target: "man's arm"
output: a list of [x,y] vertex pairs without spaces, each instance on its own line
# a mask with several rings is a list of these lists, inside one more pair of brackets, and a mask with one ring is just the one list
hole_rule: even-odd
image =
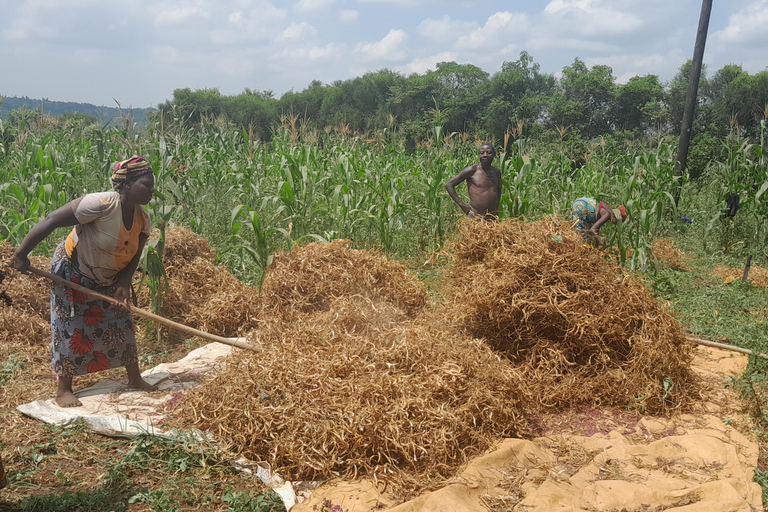
[[446,184],[446,189],[449,195],[465,214],[469,214],[471,210],[471,206],[462,201],[455,189],[455,186],[471,178],[474,170],[471,166],[466,168],[460,173],[449,180]]

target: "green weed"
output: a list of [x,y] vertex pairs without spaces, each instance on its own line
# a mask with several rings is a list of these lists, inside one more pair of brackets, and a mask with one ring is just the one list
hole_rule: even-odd
[[[113,473],[107,473],[102,486],[91,491],[79,491],[74,493],[67,491],[45,495],[36,495],[25,498],[13,509],[22,512],[74,512],[78,511],[99,512],[121,512],[126,510],[130,495],[124,478]],[[0,502],[0,511],[5,505]]]
[[11,353],[6,361],[0,367],[0,386],[3,386],[17,375],[20,370],[24,369],[25,361],[22,355],[17,353]]
[[240,492],[228,491],[222,495],[221,501],[228,504],[228,512],[280,512],[285,511],[285,507],[279,496],[273,491],[255,496]]

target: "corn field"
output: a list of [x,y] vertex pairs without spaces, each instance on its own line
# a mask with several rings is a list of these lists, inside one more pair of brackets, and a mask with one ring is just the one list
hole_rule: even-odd
[[[51,211],[87,192],[110,190],[110,163],[138,153],[148,158],[156,173],[156,195],[148,207],[156,228],[175,222],[207,238],[227,264],[249,282],[260,281],[274,251],[312,240],[350,239],[355,247],[377,247],[398,259],[422,259],[437,255],[462,214],[444,190],[446,181],[466,166],[477,162],[479,139],[465,134],[446,134],[436,125],[433,137],[412,149],[405,149],[395,130],[363,135],[350,133],[344,126],[322,130],[306,130],[292,117],[276,129],[269,144],[259,141],[247,131],[214,118],[191,126],[179,120],[169,125],[156,124],[140,130],[129,125],[117,130],[75,123],[23,128],[0,125],[0,237],[17,246],[31,226]],[[579,159],[584,165],[575,169],[567,152],[538,149],[534,141],[507,139],[497,145],[496,167],[502,171],[503,187],[500,215],[535,219],[548,214],[567,219],[574,198],[593,195],[611,205],[625,204],[629,215],[627,222],[603,229],[603,240],[616,249],[614,256],[632,272],[653,268],[652,239],[678,229],[697,230],[713,250],[727,251],[735,239],[742,240],[741,248],[753,254],[765,254],[768,176],[764,146],[744,143],[731,153],[729,161],[713,163],[704,177],[694,182],[676,179],[674,141],[643,150],[629,149],[609,155],[602,140],[595,141]],[[734,192],[740,194],[742,210],[737,218],[723,217],[726,197]],[[49,251],[64,234],[42,243],[39,251]],[[677,187],[681,187],[681,198],[677,207],[673,198]],[[683,216],[692,219],[692,224],[678,220]]]

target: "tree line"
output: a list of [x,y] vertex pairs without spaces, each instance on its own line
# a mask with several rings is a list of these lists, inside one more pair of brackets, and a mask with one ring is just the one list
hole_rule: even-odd
[[[247,89],[237,95],[222,95],[217,88],[193,90],[186,88],[175,89],[173,98],[157,106],[157,110],[120,110],[108,125],[122,126],[150,124],[179,123],[190,126],[208,119],[223,119],[243,128],[249,136],[268,142],[277,128],[290,126],[321,133],[332,129],[351,135],[395,137],[406,148],[447,136],[469,134],[502,144],[524,138],[545,144],[569,145],[570,158],[578,165],[579,154],[587,143],[603,138],[609,142],[633,140],[644,144],[679,135],[692,63],[687,61],[670,81],[662,82],[657,75],[636,76],[619,85],[609,65],[589,66],[578,57],[558,75],[544,72],[528,52],[522,51],[517,60],[504,62],[493,75],[471,64],[439,63],[434,71],[406,76],[388,68],[328,84],[313,80],[302,92],[290,91],[277,98],[273,92]],[[688,162],[692,177],[699,175],[710,161],[726,159],[732,149],[722,143],[729,136],[737,145],[745,140],[765,147],[768,115],[768,69],[752,75],[737,64],[727,64],[709,76],[706,67],[702,70]],[[25,106],[16,110],[10,109],[20,101],[6,97],[0,106],[13,125],[34,120],[36,110],[26,110],[27,98],[19,99]],[[75,104],[77,115],[93,122],[97,113],[102,125],[106,111],[86,112],[82,104]],[[46,102],[45,111],[64,108],[56,102]]]
[[[223,116],[232,122],[248,128],[266,141],[279,120],[294,117],[319,129],[332,126],[347,126],[351,132],[361,133],[396,128],[410,140],[423,139],[434,126],[441,126],[444,133],[480,133],[493,140],[540,136],[547,132],[564,137],[589,139],[618,132],[629,132],[640,137],[679,133],[691,65],[689,60],[668,83],[663,83],[657,75],[634,76],[626,84],[618,84],[609,65],[588,66],[579,58],[562,70],[561,76],[544,72],[528,53],[523,50],[518,60],[503,63],[500,70],[492,75],[471,64],[439,63],[434,71],[406,76],[388,69],[371,72],[349,80],[339,80],[327,85],[314,80],[301,92],[290,91],[275,99],[273,92],[246,89],[240,94],[227,96],[214,89],[191,90],[187,88],[174,90],[172,99],[158,106],[159,110],[193,123],[208,116]],[[718,138],[734,133],[757,142],[764,133],[765,120],[768,116],[768,69],[752,76],[739,65],[729,64],[716,71],[710,78],[703,69],[696,111],[695,134]]]
[[119,124],[119,120],[129,117],[134,121],[142,125],[146,125],[146,114],[155,110],[144,108],[123,107],[118,103],[116,107],[99,106],[86,103],[70,102],[50,100],[46,98],[42,99],[33,99],[26,96],[19,97],[13,96],[0,96],[0,119],[15,122],[23,122],[36,115],[43,114],[47,116],[81,119],[93,123],[97,123],[106,126]]

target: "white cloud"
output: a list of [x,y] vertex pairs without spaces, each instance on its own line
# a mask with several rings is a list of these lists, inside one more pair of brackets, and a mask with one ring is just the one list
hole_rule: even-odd
[[290,62],[294,64],[298,61],[303,64],[311,63],[317,61],[326,61],[338,58],[343,53],[343,46],[335,44],[328,44],[323,46],[310,46],[294,48],[284,48],[280,51],[274,54],[275,62],[281,63]]
[[457,49],[464,50],[487,50],[496,48],[509,41],[510,37],[518,36],[522,32],[527,32],[530,23],[528,17],[524,14],[517,14],[504,11],[506,12],[498,12],[490,16],[483,27],[474,30],[468,34],[459,38],[455,45]]
[[297,40],[306,37],[310,37],[316,35],[317,31],[313,26],[306,22],[297,23],[293,22],[281,33],[278,39],[283,40]]
[[68,63],[74,68],[84,69],[88,69],[93,67],[102,65],[104,56],[104,52],[102,50],[93,48],[90,49],[86,48],[82,48],[75,51],[71,56]]
[[288,11],[276,7],[268,2],[260,2],[258,8],[247,12],[241,11],[233,11],[227,17],[227,24],[210,31],[209,38],[215,44],[229,45],[240,43],[258,41],[267,41],[274,37],[278,37],[282,31],[276,26],[288,17]]
[[[216,52],[183,50],[171,45],[156,46],[151,49],[152,62],[147,64],[159,69],[171,71],[175,78],[176,83],[173,87],[208,88],[216,88],[220,89],[228,82],[225,77],[243,78],[255,73],[263,72],[266,59],[264,53],[261,49],[240,48],[223,53]],[[239,92],[245,85],[234,87],[233,93]]]
[[428,2],[422,1],[414,0],[357,0],[362,4],[387,4],[400,5],[407,4],[412,6],[416,5],[420,5]]
[[3,40],[14,42],[18,41],[22,41],[28,38],[30,34],[28,28],[23,27],[17,23],[11,28],[0,31],[0,36]]
[[211,31],[208,35],[209,39],[213,44],[218,45],[232,45],[236,44],[239,38],[238,38],[236,33],[232,31],[223,31],[217,30],[215,31]]
[[415,59],[406,65],[398,68],[399,71],[407,75],[414,73],[422,74],[430,70],[435,70],[437,63],[444,62],[449,62],[456,61],[457,55],[452,52],[442,52],[435,55]]
[[726,43],[748,43],[760,41],[768,42],[768,0],[759,0],[730,16],[728,26],[723,30],[717,33],[719,40]]
[[358,10],[341,10],[339,13],[339,20],[342,22],[353,22],[358,20],[359,14]]
[[561,48],[568,48],[571,53],[575,56],[580,52],[593,52],[602,53],[616,51],[617,47],[606,42],[600,41],[571,38],[543,37],[535,37],[527,41],[525,48],[531,50],[555,50]]
[[658,76],[661,69],[673,69],[686,60],[680,51],[671,50],[671,53],[665,54],[652,53],[646,54],[616,54],[598,59],[593,58],[585,60],[585,64],[591,67],[599,64],[608,65],[615,69],[624,69],[621,75],[617,77],[616,81],[622,84],[626,83],[631,77],[653,74]]
[[592,3],[592,0],[551,0],[549,4],[545,8],[545,12],[552,13],[567,12],[576,9],[584,10],[589,8]]
[[[692,54],[701,1],[697,0],[552,0],[537,2],[517,0],[295,0],[286,3],[275,0],[133,0],[126,2],[98,0],[0,0],[0,93],[107,104],[117,97],[124,104],[146,106],[163,102],[175,87],[214,87],[237,94],[245,88],[274,90],[278,96],[289,89],[301,90],[314,78],[330,83],[389,66],[405,73],[424,73],[441,61],[468,62],[494,74],[504,60],[515,60],[521,50],[529,51],[543,72],[556,73],[578,57],[590,66],[602,64],[612,67],[619,83],[637,75],[655,74],[668,81]],[[722,0],[714,4],[704,59],[710,75],[726,64],[739,64],[751,73],[762,72],[768,63],[768,0]],[[103,68],[117,62],[126,73],[145,73],[153,78],[137,85],[106,79]],[[51,82],[50,75],[63,77]]]
[[515,53],[518,53],[518,46],[514,44],[509,44],[498,51],[499,55],[504,56],[511,55]]
[[[631,11],[636,11],[636,6],[623,2],[609,2],[598,0],[551,0],[544,10],[544,15],[554,21],[562,23],[561,27],[566,27],[571,31],[584,35],[597,36],[609,34],[625,34],[636,30],[643,26],[641,19]],[[624,10],[616,9],[624,6]]]
[[335,0],[301,0],[294,6],[294,10],[298,12],[311,12],[323,9],[332,5],[335,3]]
[[184,52],[170,45],[152,46],[151,51],[152,59],[160,64],[174,66],[190,64],[198,60],[199,55],[188,52]]
[[[0,37],[5,40],[17,42],[26,40],[31,42],[36,41],[55,39],[59,33],[59,29],[56,25],[40,19],[41,13],[24,9],[22,14],[12,19],[8,28],[0,31]],[[0,27],[5,24],[0,21]]]
[[372,43],[361,43],[356,46],[355,51],[363,54],[370,60],[377,60],[398,61],[404,59],[406,55],[404,46],[408,39],[407,34],[402,30],[391,29],[385,37],[378,42]]
[[425,38],[440,41],[453,41],[463,34],[465,34],[477,28],[477,24],[473,22],[469,22],[458,20],[454,20],[446,15],[440,19],[433,19],[429,18],[421,22],[417,29],[418,34]]
[[198,7],[185,7],[176,9],[159,11],[155,18],[155,23],[159,26],[177,25],[185,23],[193,19],[198,18],[204,19],[208,17],[208,14]]

